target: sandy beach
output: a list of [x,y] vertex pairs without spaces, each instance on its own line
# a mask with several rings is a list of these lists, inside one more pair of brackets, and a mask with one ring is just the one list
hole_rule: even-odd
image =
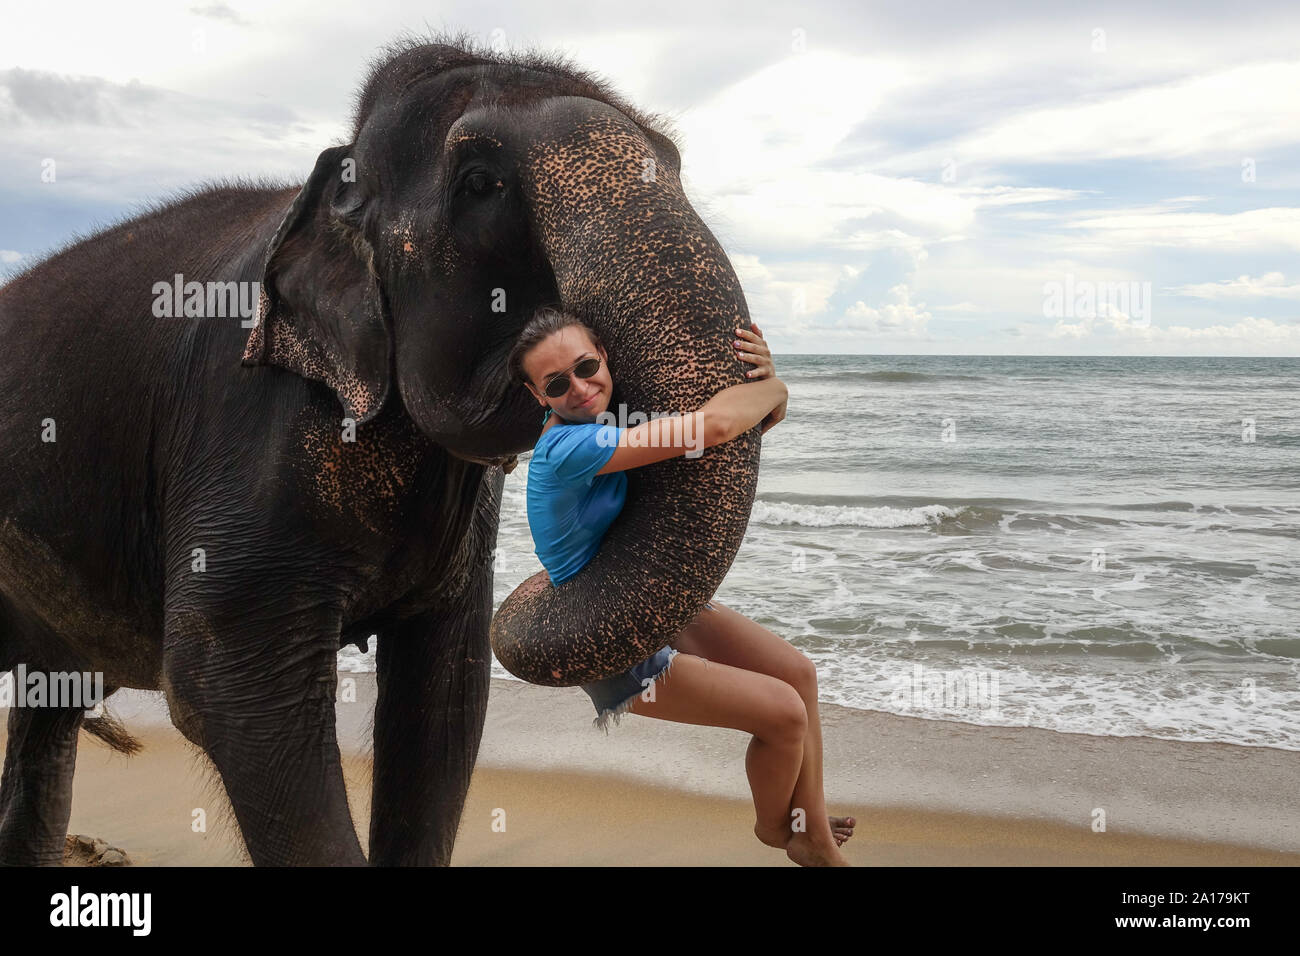
[[[1110,738],[1023,728],[996,728],[824,706],[827,799],[832,812],[857,816],[858,832],[843,850],[854,865],[1300,865],[1300,801],[1294,787],[1300,755],[1291,751],[1135,737]],[[592,708],[583,692],[494,679],[482,748],[459,831],[453,866],[793,865],[781,851],[762,846],[752,835],[753,816],[744,771],[745,734],[628,716],[606,736],[591,726]],[[169,725],[161,695],[122,691],[108,702],[145,746],[136,757],[122,757],[83,733],[80,745],[70,832],[95,836],[125,850],[136,865],[247,865],[241,840],[206,760]],[[353,813],[363,847],[367,841],[374,674],[339,674],[356,682],[357,701],[339,704],[339,735]],[[194,832],[190,825],[197,807],[207,816],[207,832]],[[1093,811],[1105,809],[1106,832],[1092,831]],[[505,831],[492,826],[505,813]]]

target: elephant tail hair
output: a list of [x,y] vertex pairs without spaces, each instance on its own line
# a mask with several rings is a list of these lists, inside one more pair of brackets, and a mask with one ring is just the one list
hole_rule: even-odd
[[115,751],[128,755],[138,753],[142,748],[140,741],[128,732],[124,724],[105,709],[100,717],[85,718],[82,726],[86,732],[102,741]]

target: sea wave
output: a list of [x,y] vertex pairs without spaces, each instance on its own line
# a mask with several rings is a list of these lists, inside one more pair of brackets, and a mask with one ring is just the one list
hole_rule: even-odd
[[818,505],[783,502],[766,502],[761,500],[756,502],[751,513],[751,522],[768,525],[789,525],[811,527],[849,526],[875,528],[891,528],[934,525],[946,519],[956,518],[965,508],[954,509],[937,503],[912,508],[898,508],[886,506],[866,507],[847,505]]

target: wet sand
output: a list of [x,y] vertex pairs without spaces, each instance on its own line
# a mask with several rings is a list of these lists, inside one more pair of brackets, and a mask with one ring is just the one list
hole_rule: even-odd
[[[854,710],[823,703],[827,793],[831,813],[858,817],[857,833],[842,850],[854,865],[1300,865],[1300,798],[1295,788],[1300,753],[1263,748],[1057,733],[1049,730],[989,727]],[[460,829],[452,865],[795,865],[755,839],[743,758],[749,737],[738,731],[670,723],[629,715],[606,736],[591,726],[594,711],[583,692],[494,679],[483,743]],[[70,832],[97,836],[126,851],[136,865],[247,865],[241,839],[207,761],[169,725],[161,695],[122,691],[107,704],[145,745],[135,757],[120,756],[85,734],[81,735]],[[352,809],[363,848],[368,830],[373,674],[340,674],[340,682],[355,681],[356,703],[339,703],[339,736]],[[1105,810],[1106,832],[1092,829],[1095,809]],[[193,828],[196,808],[206,817],[206,833]]]

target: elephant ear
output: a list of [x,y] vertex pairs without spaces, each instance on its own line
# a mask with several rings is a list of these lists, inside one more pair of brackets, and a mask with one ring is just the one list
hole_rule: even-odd
[[249,336],[243,358],[244,366],[274,365],[328,386],[337,394],[347,416],[362,424],[375,416],[385,402],[391,388],[393,341],[372,263],[357,253],[364,243],[353,243],[337,225],[342,222],[355,233],[360,216],[361,202],[357,183],[343,180],[343,165],[351,146],[328,147],[319,156],[310,177],[292,203],[269,246],[263,270],[257,321]]

